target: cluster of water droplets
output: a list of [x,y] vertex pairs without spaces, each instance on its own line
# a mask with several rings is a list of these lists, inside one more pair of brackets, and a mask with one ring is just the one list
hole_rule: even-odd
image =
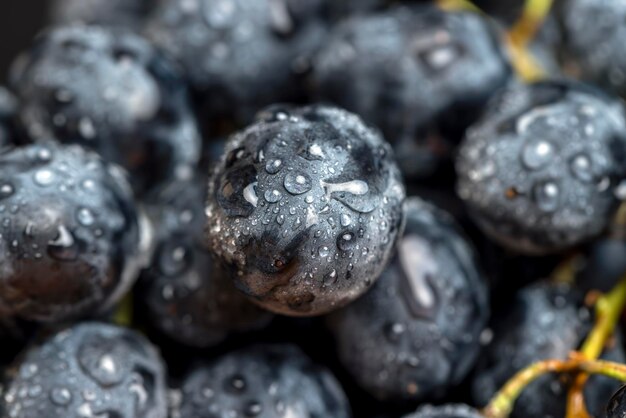
[[[209,201],[207,209],[211,242],[218,254],[236,260],[242,280],[254,265],[250,265],[250,250],[241,250],[252,240],[268,240],[264,252],[275,259],[266,261],[280,272],[295,256],[299,264],[294,280],[308,290],[293,299],[295,305],[314,301],[315,293],[333,290],[341,278],[342,288],[368,286],[373,280],[367,273],[360,284],[349,284],[356,271],[364,269],[381,257],[391,240],[390,233],[397,227],[399,203],[404,194],[387,149],[374,133],[361,126],[361,121],[331,108],[328,115],[308,116],[305,111],[279,111],[265,115],[265,119],[232,138],[223,163],[214,180],[217,207]],[[341,140],[316,134],[302,135],[320,128],[317,121],[324,118],[338,118],[349,126],[354,125],[359,128],[340,133]],[[369,165],[354,159],[357,149],[381,167],[379,172],[367,172]],[[255,132],[262,127],[263,134]]]
[[[232,396],[241,397],[240,405],[227,411],[223,411],[215,398],[218,396],[214,388],[215,382],[205,382],[197,387],[193,388],[190,401],[200,410],[206,409],[210,412],[215,413],[224,412],[234,418],[255,417],[268,412],[264,409],[268,407],[261,401],[256,399],[244,400],[250,398],[249,391],[254,389],[248,388],[248,383],[245,376],[238,374],[227,377],[217,384],[221,384],[225,391]],[[286,403],[279,398],[273,401],[273,413],[277,414],[281,417],[287,417],[286,413]],[[279,384],[274,382],[265,389],[269,398],[275,398],[278,391]],[[178,414],[178,418],[182,418],[185,416]]]
[[[555,236],[549,240],[577,241],[581,239],[573,235],[591,233],[600,229],[613,200],[623,198],[625,187],[620,187],[618,179],[623,176],[619,161],[618,149],[626,144],[626,124],[619,105],[572,86],[548,85],[537,84],[522,88],[514,88],[502,93],[501,101],[490,109],[486,118],[471,129],[461,149],[457,168],[461,174],[457,190],[462,199],[500,219],[507,218],[521,224],[528,230],[561,230],[568,238],[560,239]],[[545,92],[544,102],[534,103],[541,91]]]
[[303,418],[313,416],[330,416],[345,418],[347,412],[345,395],[340,391],[334,379],[326,370],[319,368],[312,370],[310,360],[293,346],[254,346],[255,351],[248,349],[237,351],[217,359],[211,366],[197,369],[188,376],[182,386],[174,411],[174,418],[181,418],[189,416],[203,416],[207,414],[237,418],[264,416],[273,416],[285,418]]
[[91,418],[99,418],[113,414],[120,417],[146,417],[160,410],[163,414],[165,409],[164,396],[164,378],[159,359],[151,348],[136,348],[149,343],[132,335],[121,335],[127,332],[109,326],[89,324],[74,330],[62,331],[41,346],[31,349],[26,359],[20,366],[17,376],[10,382],[3,397],[9,417],[34,416],[34,414]]
[[[12,150],[0,155],[0,238],[8,249],[7,268],[3,272],[3,278],[14,280],[18,287],[21,279],[30,280],[29,275],[40,275],[37,271],[45,265],[55,264],[69,281],[75,280],[72,285],[89,287],[89,279],[97,283],[112,272],[108,263],[119,263],[124,269],[110,281],[111,285],[136,279],[137,268],[133,254],[139,258],[141,239],[136,217],[132,204],[132,195],[125,180],[120,177],[115,168],[104,163],[93,154],[84,151],[78,147],[47,144],[30,146]],[[96,294],[83,295],[84,299],[60,308],[71,312],[75,303],[86,309],[94,309]],[[92,266],[93,277],[85,277],[79,270],[84,264]],[[101,289],[104,293],[108,294],[111,289]],[[63,295],[66,290],[58,289]],[[38,305],[37,310],[46,308]]]
[[[4,180],[0,180],[0,217],[4,214],[2,225],[5,230],[4,235],[16,237],[11,241],[11,247],[17,250],[18,246],[25,244],[22,238],[13,229],[17,225],[26,223],[22,233],[26,240],[36,238],[35,234],[40,233],[36,219],[29,220],[20,218],[22,212],[35,203],[30,193],[65,193],[76,188],[77,179],[73,175],[72,168],[65,163],[58,164],[48,164],[54,159],[54,152],[49,148],[42,146],[33,149],[34,158],[33,165],[34,169],[30,174],[30,183],[35,185],[41,190],[28,190],[29,181],[23,181],[18,177],[7,175]],[[53,238],[48,241],[46,248],[41,248],[40,243],[34,242],[29,247],[19,249],[24,252],[23,256],[41,259],[44,251],[51,257],[60,261],[71,261],[78,256],[77,242],[70,227],[60,222],[57,227]],[[95,224],[97,215],[89,206],[78,206],[73,217],[75,222],[84,227],[90,228]],[[93,181],[87,178],[78,185],[86,194],[96,187]],[[42,210],[56,221],[62,215],[54,212],[53,207]],[[102,232],[96,227],[93,234],[99,236]],[[20,184],[21,190],[13,184]],[[0,238],[4,237],[0,229]],[[28,177],[30,173],[23,173]],[[41,206],[46,202],[40,202]]]
[[[194,165],[198,162],[201,141],[188,99],[186,87],[173,64],[144,39],[129,33],[118,34],[99,27],[77,28],[70,26],[53,30],[43,35],[38,53],[23,56],[16,80],[16,92],[22,103],[19,114],[19,120],[35,141],[48,141],[51,137],[65,143],[77,143],[97,151],[107,160],[121,165],[134,174],[130,180],[139,192],[170,176],[174,176],[181,167]],[[53,181],[45,173],[41,173],[41,182]]]
[[222,93],[217,101],[208,96],[206,109],[239,117],[246,114],[245,121],[260,108],[271,103],[288,101],[303,88],[296,78],[310,67],[310,57],[322,41],[327,22],[323,17],[321,7],[310,2],[304,7],[292,7],[287,0],[263,0],[252,2],[237,0],[180,0],[163,3],[148,21],[148,37],[182,63],[193,87],[200,90],[217,87]]
[[[550,130],[565,136],[567,129],[578,130],[579,134],[586,140],[591,141],[596,132],[593,118],[598,109],[588,105],[583,105],[578,110],[579,116],[568,116],[570,112],[563,112],[563,109],[540,108],[534,109],[518,118],[517,124],[516,135],[520,136],[520,141],[524,141],[519,152],[519,160],[521,167],[529,173],[540,172],[550,168],[565,158],[569,175],[578,181],[584,184],[596,183],[598,190],[603,191],[608,187],[608,176],[598,178],[598,174],[609,162],[602,160],[596,163],[599,167],[594,167],[591,152],[586,146],[578,147],[579,151],[573,151],[573,155],[568,156],[569,151],[567,145],[561,144],[562,138],[556,139],[556,143],[548,137],[554,136]],[[540,209],[546,212],[552,212],[557,209],[560,204],[560,196],[561,190],[557,179],[541,181],[533,186],[530,195]],[[488,147],[485,154],[481,154],[478,158],[488,158],[485,162],[468,173],[470,179],[477,182],[488,180],[496,176],[498,164],[489,156],[496,153],[493,148]],[[511,198],[516,197],[519,190],[514,187],[515,191],[511,193]]]

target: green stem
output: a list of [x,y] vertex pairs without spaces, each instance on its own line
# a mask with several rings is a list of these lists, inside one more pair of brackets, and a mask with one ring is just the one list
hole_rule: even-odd
[[610,292],[600,298],[597,302],[596,307],[597,319],[593,329],[587,337],[580,350],[580,351],[586,358],[591,359],[598,358],[601,354],[607,341],[613,332],[626,303],[626,277],[624,277]]
[[515,402],[526,386],[541,376],[550,373],[560,373],[583,372],[589,374],[601,374],[622,381],[626,381],[626,365],[600,360],[586,360],[583,356],[579,356],[568,360],[546,360],[535,363],[520,371],[508,381],[483,410],[483,414],[485,418],[507,418],[513,409]]
[[472,1],[468,0],[437,0],[437,5],[441,8],[445,10],[467,10],[479,13],[483,13],[481,9],[476,6]]
[[543,24],[551,9],[552,8],[553,0],[526,0],[522,15],[508,33],[515,44],[525,47],[532,41]]
[[[626,302],[626,276],[607,294],[600,297],[596,303],[596,322],[593,329],[587,337],[582,346],[580,351],[582,356],[591,360],[599,358],[603,351],[607,341],[613,332]],[[568,393],[566,418],[578,418],[582,417],[587,418],[589,414],[585,407],[583,390],[588,378],[588,374],[579,374],[576,378]]]

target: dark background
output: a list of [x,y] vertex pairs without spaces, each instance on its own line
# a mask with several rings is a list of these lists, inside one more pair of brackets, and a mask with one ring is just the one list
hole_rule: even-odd
[[7,79],[8,69],[11,63],[21,51],[27,49],[33,38],[45,25],[48,14],[49,0],[6,0],[2,2],[2,10],[0,14],[0,84],[6,85]]

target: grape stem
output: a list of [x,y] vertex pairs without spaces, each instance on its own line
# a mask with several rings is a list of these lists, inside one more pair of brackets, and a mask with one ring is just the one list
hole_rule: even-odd
[[574,372],[578,374],[568,398],[568,418],[585,418],[589,416],[584,405],[582,390],[589,374],[602,374],[626,382],[626,365],[600,360],[596,360],[600,355],[613,331],[626,302],[626,276],[608,293],[600,297],[596,303],[597,318],[594,327],[584,342],[579,352],[573,352],[569,360],[546,360],[535,363],[520,371],[509,380],[484,409],[483,413],[486,418],[507,418],[512,410],[517,399],[526,386],[542,375],[549,373],[570,373]]
[[[600,297],[596,304],[596,322],[592,330],[584,342],[580,351],[581,355],[590,360],[599,358],[613,332],[626,303],[626,276],[608,293]],[[576,378],[574,383],[568,392],[567,411],[566,418],[588,418],[591,416],[586,409],[583,392],[584,387],[588,379],[588,374],[581,373]]]
[[[530,44],[543,24],[552,6],[553,0],[526,0],[522,15],[508,32],[505,39],[508,51],[514,68],[519,77],[528,82],[544,78],[547,74],[531,53],[528,48]],[[485,13],[470,0],[436,0],[439,7],[445,10],[467,10],[484,14]]]
[[594,327],[581,347],[580,352],[589,359],[594,359],[600,356],[604,348],[607,341],[612,334],[626,303],[626,277],[623,277],[619,283],[608,293],[599,298],[596,304],[596,313],[597,319]]
[[562,262],[559,263],[550,276],[550,281],[554,283],[573,284],[576,274],[580,267],[581,255],[580,253],[573,253],[565,258]]
[[131,326],[133,317],[133,300],[132,293],[129,293],[120,301],[113,314],[113,322],[118,325],[127,327]]
[[507,418],[513,409],[515,402],[526,386],[538,378],[548,373],[563,373],[582,372],[588,374],[601,374],[622,381],[626,381],[626,365],[602,360],[590,360],[579,353],[573,353],[570,359],[566,360],[546,360],[535,363],[520,371],[510,379],[496,395],[492,399],[487,406],[483,409],[482,413],[485,418]]
[[543,24],[552,7],[553,0],[526,0],[521,18],[519,19],[509,31],[509,37],[514,44],[526,47],[530,44]]
[[546,72],[529,51],[529,46],[544,22],[549,13],[552,6],[553,0],[526,0],[522,15],[514,25],[508,32],[508,46],[512,61],[518,75],[524,80],[528,82],[540,79],[545,78]]
[[592,418],[587,409],[584,396],[584,388],[589,376],[585,374],[578,374],[569,390],[567,399],[566,416],[565,418]]
[[437,0],[437,4],[441,9],[446,10],[454,11],[455,10],[469,10],[474,12],[483,13],[481,9],[476,6],[472,1],[468,0]]

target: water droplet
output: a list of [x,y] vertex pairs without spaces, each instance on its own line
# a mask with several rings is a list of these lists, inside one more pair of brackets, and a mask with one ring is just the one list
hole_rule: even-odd
[[268,10],[270,17],[271,27],[276,34],[280,36],[288,36],[294,31],[294,23],[287,4],[284,0],[275,0],[269,2],[269,6]]
[[128,364],[124,361],[125,357],[125,353],[121,343],[113,339],[108,339],[103,336],[94,336],[84,339],[82,344],[79,348],[77,356],[78,361],[82,369],[97,383],[105,387],[121,384],[129,375]]
[[37,365],[35,364],[30,363],[23,365],[20,369],[20,373],[22,377],[26,379],[30,379],[36,375],[38,373],[39,369]]
[[354,233],[350,232],[344,232],[339,235],[337,242],[337,246],[340,250],[345,251],[350,251],[354,249],[356,245],[356,237]]
[[68,90],[64,89],[60,89],[56,91],[55,95],[55,99],[60,103],[70,103],[73,99],[74,97],[72,92]]
[[461,54],[461,46],[448,43],[441,45],[440,44],[433,46],[426,51],[422,51],[419,55],[426,66],[430,71],[440,71],[449,66],[459,58]]
[[66,388],[60,387],[62,388],[55,388],[51,390],[50,394],[50,398],[53,403],[59,406],[65,406],[71,403],[72,397],[71,392]]
[[226,158],[226,166],[229,167],[233,166],[236,162],[240,160],[245,156],[247,155],[246,150],[244,147],[239,147],[230,151],[228,154]]
[[534,192],[534,198],[537,205],[542,211],[549,212],[555,211],[558,208],[560,199],[560,191],[558,186],[555,182],[551,181],[547,181],[536,184],[533,190]]
[[243,376],[239,375],[235,375],[233,376],[232,376],[229,382],[229,387],[237,393],[241,393],[245,391],[247,386],[246,382]]
[[521,135],[527,131],[529,127],[539,120],[549,117],[553,109],[547,106],[538,106],[529,111],[521,116],[517,119],[516,128],[517,133]]
[[87,208],[80,208],[77,213],[77,218],[79,223],[84,226],[91,226],[95,222],[95,218],[93,213]]
[[144,408],[149,398],[145,385],[144,378],[139,373],[133,372],[131,376],[131,382],[127,390],[136,398],[140,409]]
[[174,291],[175,293],[173,286],[172,286],[168,284],[161,289],[161,295],[163,299],[167,301],[172,299],[174,296]]
[[208,399],[212,399],[215,394],[214,390],[209,387],[206,387],[202,389],[201,393],[203,398]]
[[253,182],[244,188],[243,193],[243,195],[244,199],[249,203],[253,205],[251,206],[257,207],[258,199],[258,195],[257,197],[256,190],[257,182]]
[[343,227],[345,227],[349,226],[352,222],[352,218],[347,214],[342,214],[340,218],[340,222]]
[[216,0],[211,3],[210,6],[206,7],[204,11],[204,17],[207,24],[212,27],[217,28],[226,28],[230,26],[236,13],[236,8],[235,3],[231,0]]
[[387,324],[385,327],[384,333],[387,338],[390,342],[394,343],[398,342],[401,336],[405,333],[406,329],[405,325],[401,323],[394,323],[392,324]]
[[359,197],[369,193],[369,187],[366,182],[359,180],[353,180],[348,182],[338,183],[327,183],[324,181],[319,182],[325,189],[327,198],[330,197],[339,201],[349,207],[359,212],[366,213],[373,211],[377,207],[380,200],[377,195],[371,193],[368,199],[364,199]]
[[279,172],[282,168],[282,162],[279,158],[275,160],[271,160],[267,162],[265,167],[266,171],[270,174],[275,174]]
[[317,224],[319,221],[319,217],[313,206],[309,206],[308,208],[307,206],[307,213],[305,222],[305,226],[308,228],[313,225]]
[[33,233],[34,223],[30,221],[28,221],[24,231],[24,235],[31,238],[35,235]]
[[579,180],[583,182],[588,183],[592,182],[594,177],[592,169],[592,163],[589,157],[586,154],[582,153],[573,157],[570,162],[570,168],[574,176]]
[[95,188],[95,183],[94,181],[90,179],[85,179],[81,184],[83,188],[84,189],[88,191],[94,190]]
[[96,130],[91,119],[84,117],[80,119],[78,127],[79,132],[82,137],[89,140],[95,138],[96,134]]
[[41,169],[36,172],[34,176],[34,179],[37,184],[41,186],[45,186],[49,185],[54,182],[55,178],[55,176],[53,172],[47,169]]
[[414,368],[416,368],[418,367],[420,363],[420,359],[414,356],[410,356],[406,361],[406,363],[410,366]]
[[5,199],[9,197],[14,194],[15,190],[13,186],[12,185],[8,183],[3,183],[5,184],[0,185],[0,200]]
[[599,180],[596,186],[597,190],[600,192],[605,192],[609,188],[611,184],[611,180],[609,177],[605,176]]
[[287,191],[292,194],[297,195],[305,193],[311,190],[312,184],[311,180],[309,176],[303,173],[288,173],[284,179],[284,186]]
[[185,224],[189,224],[194,218],[194,213],[190,210],[183,210],[179,215],[179,219],[181,223]]
[[338,276],[337,272],[334,268],[330,273],[326,274],[323,279],[323,284],[327,286],[336,283]]
[[106,373],[110,374],[114,374],[117,370],[117,366],[115,362],[112,357],[108,355],[105,355],[100,358],[98,365],[99,368]]
[[622,201],[626,200],[626,180],[622,181],[621,181],[615,189],[614,193],[616,197],[617,198]]
[[468,174],[469,178],[473,181],[477,182],[490,177],[495,174],[496,170],[496,166],[493,160],[487,160],[484,164],[475,169],[470,170]]
[[49,149],[45,147],[41,147],[37,152],[37,158],[42,162],[46,162],[50,161],[52,157],[52,153]]
[[78,257],[79,249],[72,233],[63,225],[58,226],[58,233],[55,239],[48,242],[48,248],[47,246],[48,254],[53,258],[62,261],[73,261]]
[[165,275],[169,277],[173,277],[182,273],[187,267],[190,261],[189,259],[190,251],[185,246],[171,242],[164,245],[159,251],[158,263],[160,271]]
[[320,246],[318,249],[318,253],[320,257],[327,257],[329,253],[329,248],[325,246]]
[[532,170],[536,170],[547,166],[553,159],[555,155],[555,150],[553,145],[549,142],[542,140],[537,141],[532,141],[524,146],[522,153],[522,161],[526,167]]
[[275,203],[279,201],[282,197],[282,193],[280,191],[273,189],[275,190],[269,190],[265,191],[264,196],[265,200],[270,203]]
[[368,185],[364,181],[358,180],[354,180],[352,181],[335,184],[327,183],[323,182],[323,185],[329,195],[336,192],[345,192],[350,193],[356,195],[364,195],[369,191]]
[[308,154],[315,159],[322,159],[325,157],[323,152],[322,149],[319,144],[312,144],[308,149]]
[[245,416],[250,417],[255,417],[262,413],[262,406],[259,402],[255,401],[250,401],[245,408]]

